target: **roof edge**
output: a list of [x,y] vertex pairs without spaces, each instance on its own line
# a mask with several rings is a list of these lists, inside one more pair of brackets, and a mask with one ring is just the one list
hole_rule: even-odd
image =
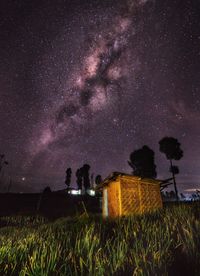
[[118,178],[121,177],[129,177],[134,178],[138,180],[146,180],[147,183],[149,179],[150,183],[151,182],[153,181],[158,183],[159,184],[163,182],[163,180],[148,178],[143,178],[139,176],[136,176],[129,174],[118,172],[114,172],[112,173],[101,182],[95,189],[95,190],[99,190],[103,188],[103,187],[108,185],[110,181],[114,181]]

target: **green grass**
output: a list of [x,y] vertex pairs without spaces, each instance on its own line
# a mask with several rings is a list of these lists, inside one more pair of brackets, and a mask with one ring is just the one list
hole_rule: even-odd
[[177,275],[173,272],[190,267],[190,275],[199,275],[200,263],[200,221],[199,217],[200,211],[200,206],[197,202],[192,205],[184,205],[169,207],[152,214],[140,216],[134,216],[112,220],[103,220],[98,216],[89,216],[86,214],[82,216],[73,218],[62,218],[52,223],[41,217],[5,217],[0,219],[7,227],[0,228],[0,275],[73,275],[170,275]]

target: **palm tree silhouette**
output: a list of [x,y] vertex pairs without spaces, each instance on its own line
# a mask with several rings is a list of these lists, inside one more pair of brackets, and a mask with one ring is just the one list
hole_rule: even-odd
[[163,137],[159,142],[160,148],[160,152],[164,153],[166,156],[166,157],[170,162],[170,171],[172,174],[172,175],[174,186],[176,197],[177,201],[179,199],[178,196],[177,184],[176,183],[175,174],[179,173],[179,170],[177,166],[173,166],[172,160],[180,160],[183,156],[183,152],[181,148],[180,147],[181,145],[176,138],[170,137]]

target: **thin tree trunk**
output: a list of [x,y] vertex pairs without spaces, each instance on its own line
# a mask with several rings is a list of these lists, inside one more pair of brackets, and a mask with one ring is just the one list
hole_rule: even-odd
[[172,161],[170,158],[170,163],[171,169],[173,180],[175,193],[177,201],[179,200],[177,187],[176,183],[175,176],[173,169]]

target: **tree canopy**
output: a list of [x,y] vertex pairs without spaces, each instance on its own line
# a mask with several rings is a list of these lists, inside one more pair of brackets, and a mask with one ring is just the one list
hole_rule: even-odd
[[170,162],[170,171],[172,174],[173,181],[174,185],[175,192],[177,200],[178,200],[178,192],[176,182],[175,175],[179,173],[179,169],[178,167],[173,165],[172,160],[180,160],[183,156],[183,152],[181,148],[181,145],[177,139],[172,137],[163,137],[159,142],[160,148],[160,152],[164,153],[166,156],[166,157]]
[[146,145],[145,145],[140,149],[136,150],[130,154],[130,159],[128,162],[128,164],[132,167],[133,171],[133,175],[150,178],[156,178],[157,175],[156,170],[156,166],[154,160],[154,151],[151,149]]
[[163,137],[159,142],[160,147],[160,151],[165,154],[167,159],[170,160],[180,160],[183,156],[183,152],[181,148],[180,147],[181,145],[176,138],[170,137]]

